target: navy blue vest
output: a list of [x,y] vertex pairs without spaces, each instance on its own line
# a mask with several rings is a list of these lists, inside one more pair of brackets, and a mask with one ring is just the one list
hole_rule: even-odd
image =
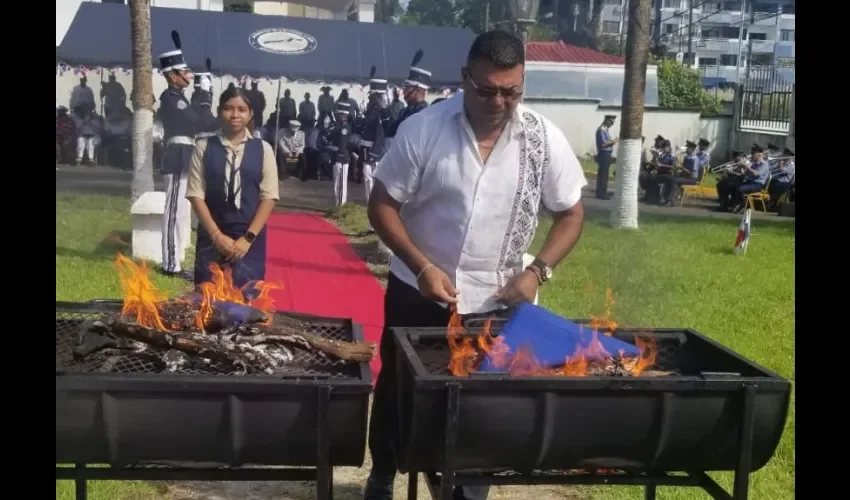
[[[226,162],[232,162],[233,158],[228,158],[229,152],[223,145],[217,135],[209,138],[203,160],[204,164],[204,175],[206,186],[206,203],[213,218],[223,231],[231,231],[242,232],[246,231],[256,213],[261,200],[260,185],[262,178],[264,148],[261,139],[249,139],[245,145],[239,172],[241,176],[241,189],[234,194],[242,199],[240,208],[236,208],[233,202],[229,199],[225,183]],[[231,179],[228,185],[233,184]]]

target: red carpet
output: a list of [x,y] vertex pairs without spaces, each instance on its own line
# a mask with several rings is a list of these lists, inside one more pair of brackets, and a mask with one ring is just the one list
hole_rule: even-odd
[[[268,242],[266,276],[267,281],[281,283],[284,288],[273,293],[277,310],[340,318],[350,318],[363,327],[365,339],[376,343],[380,341],[383,324],[383,288],[337,227],[317,215],[302,213],[273,213],[267,224]],[[380,360],[376,358],[371,364],[373,384],[380,368]]]

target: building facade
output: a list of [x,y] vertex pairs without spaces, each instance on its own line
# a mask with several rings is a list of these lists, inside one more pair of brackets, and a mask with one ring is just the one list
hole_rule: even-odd
[[[362,22],[374,22],[375,0],[303,0],[289,1],[267,0],[150,0],[151,7],[162,7],[219,11],[250,4],[255,14],[337,20],[350,20]],[[128,0],[56,0],[56,46],[60,45],[80,5],[85,1],[108,3],[126,4]]]
[[[707,86],[726,83],[736,83],[746,74],[747,68],[770,67],[778,68],[784,79],[793,81],[795,45],[795,0],[730,0],[726,1],[676,0],[653,0],[651,37],[667,47],[669,55],[688,63],[702,72]],[[627,36],[628,14],[628,0],[602,0],[604,4],[602,18],[602,31],[604,35],[617,38]]]

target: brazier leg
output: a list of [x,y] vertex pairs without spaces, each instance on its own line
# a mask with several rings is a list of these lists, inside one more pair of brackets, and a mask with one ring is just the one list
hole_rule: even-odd
[[657,487],[654,483],[652,484],[647,484],[645,487],[645,491],[644,496],[645,500],[656,500]]
[[75,496],[76,500],[87,500],[87,481],[85,472],[86,466],[85,464],[75,464],[76,473],[77,477],[74,479],[75,485]]
[[331,386],[327,385],[320,385],[317,389],[318,396],[317,415],[318,419],[317,426],[317,471],[316,476],[317,500],[332,500],[332,470],[330,462],[330,413],[329,409],[330,401]]
[[418,472],[411,470],[408,474],[408,492],[407,496],[408,500],[416,500],[418,496]]
[[442,460],[441,483],[440,487],[441,495],[439,500],[451,500],[453,497],[453,492],[455,485],[454,459],[457,436],[459,405],[460,385],[454,382],[446,384],[447,392],[446,417],[443,453]]
[[749,480],[749,476],[752,469],[752,450],[754,433],[755,415],[756,386],[752,385],[748,385],[743,389],[742,400],[742,405],[741,426],[738,444],[739,448],[739,455],[734,477],[733,496],[733,500],[747,500],[748,496]]

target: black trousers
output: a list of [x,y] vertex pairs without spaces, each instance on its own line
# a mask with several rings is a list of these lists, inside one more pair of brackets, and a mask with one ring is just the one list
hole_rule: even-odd
[[[366,500],[389,498],[393,481],[397,471],[394,443],[398,441],[398,423],[396,393],[396,359],[393,341],[389,330],[394,327],[447,327],[450,316],[449,310],[421,296],[418,290],[408,285],[390,272],[385,297],[384,329],[380,345],[380,351],[382,366],[374,391],[369,433],[369,446],[373,464],[365,494]],[[489,490],[488,486],[464,487],[455,487],[454,500],[485,500]]]
[[597,199],[605,199],[608,195],[608,178],[609,176],[612,151],[599,151],[597,154],[598,169],[596,182],[595,195]]

